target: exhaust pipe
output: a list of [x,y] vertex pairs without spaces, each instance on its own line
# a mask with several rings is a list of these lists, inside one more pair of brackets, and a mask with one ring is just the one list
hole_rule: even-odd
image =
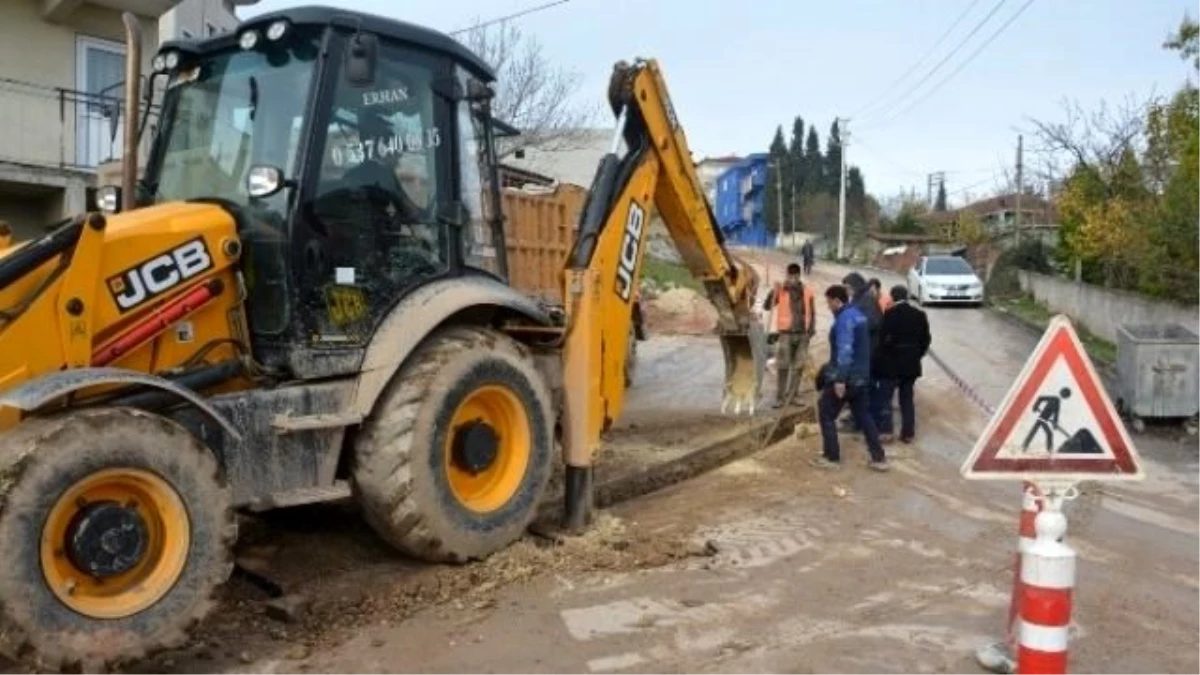
[[126,35],[125,90],[125,121],[122,163],[121,200],[122,212],[134,209],[136,199],[138,126],[140,90],[140,73],[142,42],[141,37],[141,27],[135,15],[125,11],[122,15]]

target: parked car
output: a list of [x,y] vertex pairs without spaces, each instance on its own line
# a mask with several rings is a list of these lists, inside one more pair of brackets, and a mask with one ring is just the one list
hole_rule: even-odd
[[917,302],[924,305],[936,303],[967,303],[981,306],[984,300],[984,284],[966,260],[956,255],[922,256],[909,271],[907,277],[907,286],[910,296]]

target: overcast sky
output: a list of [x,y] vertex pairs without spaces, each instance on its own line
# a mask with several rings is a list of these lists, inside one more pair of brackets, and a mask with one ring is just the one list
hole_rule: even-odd
[[[1013,165],[1017,133],[1029,128],[1029,118],[1056,118],[1064,97],[1092,106],[1102,100],[1118,101],[1129,95],[1170,94],[1189,74],[1188,66],[1159,46],[1190,8],[1194,17],[1195,0],[1036,0],[955,76],[933,89],[1024,5],[1026,0],[743,0],[739,2],[703,0],[572,0],[516,20],[522,30],[540,40],[548,56],[583,75],[581,95],[602,102],[611,66],[616,60],[652,56],[659,60],[695,157],[765,150],[778,123],[789,133],[795,114],[818,126],[823,147],[833,117],[851,116],[849,161],[862,167],[869,192],[886,197],[907,186],[924,192],[927,172],[945,171],[952,203],[966,187],[977,197],[998,185],[1002,165]],[[547,0],[318,0],[448,31],[543,4]],[[1002,5],[978,31],[913,93],[912,88],[998,5]],[[240,11],[243,17],[309,2],[264,0]],[[905,80],[897,82],[961,16],[956,28]]]

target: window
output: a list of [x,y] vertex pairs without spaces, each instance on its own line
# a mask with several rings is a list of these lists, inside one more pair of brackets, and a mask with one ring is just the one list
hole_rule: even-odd
[[926,273],[930,275],[964,275],[973,274],[974,272],[970,266],[964,259],[956,257],[941,257],[939,258],[929,258],[926,264]]
[[122,150],[122,133],[112,134],[113,116],[117,117],[118,128],[123,120],[122,87],[124,79],[124,47],[119,43],[82,36],[77,39],[77,87],[81,100],[76,105],[76,163],[81,166],[91,168],[102,162],[112,159],[120,159]]
[[247,283],[251,291],[250,320],[256,333],[278,334],[288,322],[287,243],[284,227],[288,203],[287,189],[265,199],[252,199],[247,192],[246,177],[251,166],[266,165],[280,169],[287,177],[293,172],[316,53],[316,40],[311,34],[297,31],[292,45],[270,56],[263,52],[234,49],[217,53],[194,66],[177,72],[168,83],[164,98],[161,136],[146,171],[155,202],[180,201],[203,197],[224,199],[243,208]]
[[[313,225],[313,253],[323,261],[312,273],[318,277],[305,285],[337,294],[354,293],[369,314],[350,321],[336,321],[330,312],[310,311],[311,331],[325,339],[358,342],[368,339],[373,325],[406,290],[448,270],[452,226],[439,218],[440,199],[454,187],[448,180],[453,142],[445,137],[450,126],[448,101],[434,95],[433,81],[450,67],[417,51],[381,42],[374,82],[366,88],[351,86],[343,71],[337,75],[323,146],[320,150],[318,176],[308,215]],[[313,297],[312,303],[325,303],[325,297]]]
[[[466,264],[499,273],[490,221],[492,205],[488,182],[489,172],[484,121],[468,101],[458,103],[457,126],[459,137],[462,202],[467,209],[470,221],[463,229],[463,250]],[[457,77],[465,90],[469,90],[469,83],[473,78],[459,67],[456,67]]]

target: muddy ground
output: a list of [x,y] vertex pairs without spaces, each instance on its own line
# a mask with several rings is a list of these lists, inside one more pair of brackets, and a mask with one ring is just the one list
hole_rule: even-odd
[[[312,604],[290,621],[269,617],[265,591],[241,578],[232,580],[192,646],[126,667],[133,672],[978,672],[971,650],[1003,635],[1020,498],[1017,485],[966,483],[957,468],[988,419],[947,376],[929,362],[918,390],[918,442],[889,448],[895,469],[889,474],[868,473],[860,440],[842,435],[846,466],[836,473],[820,472],[806,462],[820,451],[814,427],[803,422],[789,439],[703,475],[605,509],[591,533],[573,540],[533,534],[482,563],[451,567],[414,564],[387,549],[348,507],[307,507],[247,521],[238,548],[243,561]],[[1070,669],[1077,672],[1198,672],[1199,602],[1197,440],[1169,427],[1136,436],[1149,478],[1134,486],[1084,485],[1084,495],[1068,508],[1070,542],[1080,554]],[[769,410],[749,422],[715,416],[721,373],[719,350],[712,338],[660,332],[645,344],[627,415],[607,439],[600,480],[619,480],[705,444],[719,444],[749,424],[770,425]],[[936,350],[995,406],[1037,339],[979,310],[930,310]],[[839,278],[843,270],[820,268],[814,281],[822,285]],[[764,272],[783,263],[778,257],[758,256]],[[816,359],[823,357],[824,339],[812,348]]]

